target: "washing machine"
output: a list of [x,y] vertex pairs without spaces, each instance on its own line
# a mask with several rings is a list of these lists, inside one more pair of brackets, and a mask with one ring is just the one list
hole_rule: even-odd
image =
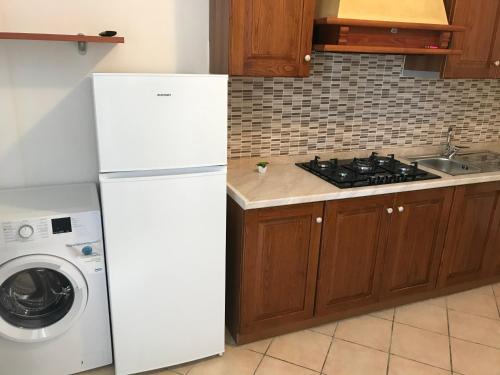
[[110,364],[112,360],[112,355],[106,277],[99,202],[95,184],[78,184],[61,186],[0,190],[0,375],[62,375],[71,374]]

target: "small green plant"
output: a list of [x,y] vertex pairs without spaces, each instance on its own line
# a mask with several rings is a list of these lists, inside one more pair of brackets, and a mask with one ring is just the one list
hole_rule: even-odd
[[258,168],[259,167],[265,168],[269,163],[270,162],[268,162],[262,161],[256,164]]

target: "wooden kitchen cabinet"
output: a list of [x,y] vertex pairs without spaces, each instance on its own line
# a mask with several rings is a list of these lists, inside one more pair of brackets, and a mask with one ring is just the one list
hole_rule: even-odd
[[449,15],[452,24],[466,26],[467,30],[462,33],[455,33],[450,48],[464,51],[461,55],[448,56],[445,62],[443,73],[444,78],[500,78],[500,0],[447,0]]
[[387,245],[385,252],[381,298],[393,298],[431,290],[435,288],[444,244],[453,195],[453,188],[416,191],[397,194],[394,203],[394,210]]
[[211,73],[227,73],[231,75],[242,76],[304,77],[309,74],[315,4],[315,0],[211,0],[211,21],[210,30],[211,60]]
[[316,308],[316,313],[320,315],[328,314],[377,302],[379,297],[380,279],[383,257],[383,253],[387,240],[387,234],[391,218],[387,211],[392,205],[394,197],[389,195],[326,202],[317,291]]
[[241,334],[257,332],[284,324],[313,317],[318,258],[323,212],[323,202],[317,203],[242,211],[233,200],[228,201],[228,224],[236,226],[228,229],[228,304],[229,308],[227,312],[228,325],[234,336]]
[[375,303],[380,300],[405,296],[434,289],[436,285],[453,193],[452,189],[435,189],[354,199],[326,202],[319,270],[316,306],[316,311],[318,315],[330,314]]
[[472,185],[407,192],[270,208],[243,210],[233,199],[228,199],[227,278],[226,320],[229,330],[238,343],[245,343],[355,315],[448,294],[500,281],[500,181]]
[[440,276],[440,286],[444,287],[478,280],[487,278],[496,274],[500,276],[500,182],[495,182],[461,186],[456,188],[449,224]]

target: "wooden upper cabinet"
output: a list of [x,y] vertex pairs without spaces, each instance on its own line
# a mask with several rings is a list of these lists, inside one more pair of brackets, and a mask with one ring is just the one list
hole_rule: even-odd
[[450,17],[452,24],[466,26],[467,30],[464,32],[454,34],[451,45],[451,49],[459,49],[464,52],[460,55],[448,56],[445,63],[443,74],[444,78],[498,78],[500,67],[495,66],[495,61],[500,61],[500,36],[499,32],[500,14],[500,0],[450,0],[449,5]]
[[316,311],[317,315],[326,315],[340,311],[367,305],[378,301],[381,269],[383,258],[383,252],[386,242],[390,216],[387,211],[392,205],[394,195],[384,195],[365,198],[358,198],[327,202],[325,210],[317,290]]
[[[216,73],[227,73],[238,76],[251,76],[300,77],[309,75],[310,56],[312,45],[312,35],[314,18],[315,0],[212,0],[211,15],[211,72]],[[224,15],[229,15],[229,23],[224,27]],[[223,51],[226,46],[229,50]],[[226,64],[225,58],[229,59]]]
[[313,317],[313,312],[318,258],[321,230],[321,220],[316,220],[323,217],[323,203],[313,203],[300,205],[245,211],[245,238],[244,242],[241,302],[241,333],[253,332],[282,324]]
[[435,289],[444,243],[453,194],[453,188],[419,191],[397,194],[394,205],[394,209],[385,256],[381,297],[396,297]]
[[456,188],[447,235],[440,278],[440,286],[448,286],[477,280],[490,276],[493,272],[492,267],[497,265],[500,260],[500,245],[498,241],[500,225],[500,182],[461,186]]
[[497,25],[491,56],[491,60],[493,63],[490,69],[491,69],[490,77],[493,78],[500,78],[500,10],[499,8]]

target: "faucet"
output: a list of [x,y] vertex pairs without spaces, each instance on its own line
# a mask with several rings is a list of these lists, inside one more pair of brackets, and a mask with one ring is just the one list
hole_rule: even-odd
[[465,149],[469,147],[465,146],[462,146],[454,145],[453,142],[454,128],[450,126],[448,129],[447,141],[445,149],[442,156],[448,159],[453,159],[453,158],[461,149]]

